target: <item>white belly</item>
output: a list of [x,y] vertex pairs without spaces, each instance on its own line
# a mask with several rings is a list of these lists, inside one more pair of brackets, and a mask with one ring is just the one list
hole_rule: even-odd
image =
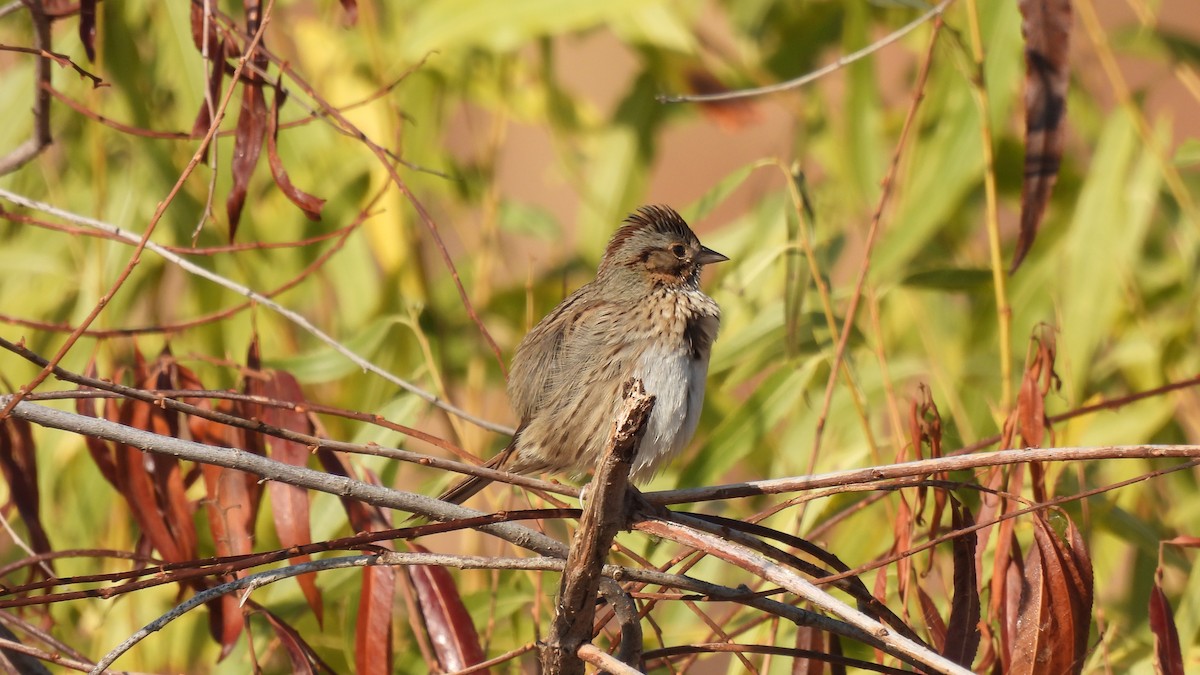
[[642,356],[635,374],[643,383],[647,392],[656,397],[649,424],[630,473],[635,482],[644,482],[653,477],[659,468],[685,448],[695,432],[703,402],[708,363],[706,359],[693,359],[686,349],[652,349]]

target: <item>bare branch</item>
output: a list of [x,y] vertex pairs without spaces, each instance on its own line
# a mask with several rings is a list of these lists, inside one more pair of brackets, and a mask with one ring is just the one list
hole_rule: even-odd
[[584,643],[578,648],[577,655],[580,659],[595,666],[602,672],[607,672],[616,675],[642,675],[643,672],[624,663],[590,643]]
[[659,95],[658,100],[663,103],[724,101],[776,93],[800,87],[836,71],[856,61],[866,57],[895,42],[931,19],[942,14],[952,0],[942,0],[939,4],[929,10],[916,19],[890,34],[866,47],[857,51],[839,58],[833,63],[794,79],[768,86],[709,94],[693,95]]
[[821,609],[837,616],[883,645],[885,651],[914,665],[927,667],[934,672],[958,675],[970,675],[970,671],[938,654],[929,648],[899,635],[886,626],[835,598],[789,569],[773,562],[743,546],[677,523],[658,520],[647,520],[636,525],[638,530],[701,549],[712,555],[744,569],[784,588]]
[[[260,293],[226,278],[188,260],[151,241],[146,241],[145,248],[187,272],[210,281],[273,311],[328,345],[364,370],[372,372],[437,407],[466,421],[488,430],[510,435],[514,431],[509,427],[491,422],[475,416],[375,365],[318,328],[302,315],[289,309]],[[43,212],[77,224],[106,232],[124,241],[135,244],[140,242],[142,238],[114,225],[67,211],[46,203],[31,199],[0,187],[0,196],[16,204]]]
[[[40,0],[20,0],[30,13],[34,36],[34,48],[39,55],[35,66],[33,108],[34,128],[31,136],[22,143],[0,159],[0,175],[11,173],[30,161],[42,152],[52,141],[50,130],[50,95],[48,89],[51,77],[50,58],[42,53],[49,53],[51,45],[50,23]],[[10,4],[5,10],[14,6]]]
[[584,665],[578,654],[580,647],[591,641],[596,597],[603,565],[616,533],[627,521],[630,510],[626,498],[630,469],[650,417],[655,397],[646,393],[641,381],[634,379],[628,385],[628,392],[614,425],[591,487],[592,500],[585,509],[568,555],[564,574],[561,580],[555,615],[549,635],[540,648],[543,671],[553,674],[583,675]]
[[1129,445],[1114,446],[1017,449],[913,461],[891,465],[849,470],[809,476],[803,476],[744,482],[715,486],[647,493],[643,495],[649,503],[659,505],[690,503],[786,492],[794,492],[930,475],[936,473],[1033,462],[1060,461],[1092,461],[1108,459],[1200,458],[1200,445]]

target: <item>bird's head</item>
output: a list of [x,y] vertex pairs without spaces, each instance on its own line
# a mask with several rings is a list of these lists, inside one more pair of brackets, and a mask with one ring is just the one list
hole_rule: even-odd
[[611,275],[634,276],[657,285],[697,285],[700,271],[704,265],[729,260],[725,256],[704,246],[679,214],[669,207],[661,205],[648,205],[640,208],[625,219],[624,224],[615,234],[608,244],[599,269],[599,276]]

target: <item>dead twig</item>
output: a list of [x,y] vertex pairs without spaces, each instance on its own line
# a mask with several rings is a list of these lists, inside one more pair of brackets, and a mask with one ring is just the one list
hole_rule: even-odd
[[556,605],[556,612],[549,635],[540,648],[542,670],[549,674],[583,674],[584,663],[579,654],[580,648],[592,640],[596,596],[605,560],[617,531],[627,524],[630,506],[626,498],[630,469],[649,420],[655,397],[646,393],[640,380],[633,380],[606,447],[606,452],[591,484],[591,499],[584,511],[568,555]]

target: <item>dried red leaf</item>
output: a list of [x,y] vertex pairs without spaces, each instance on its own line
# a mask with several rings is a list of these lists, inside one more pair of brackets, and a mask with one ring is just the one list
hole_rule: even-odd
[[79,36],[89,62],[95,62],[96,14],[97,0],[81,0],[79,8],[80,17],[79,30]]
[[[197,537],[193,520],[194,506],[186,496],[186,484],[179,461],[171,457],[145,453],[131,446],[115,444],[112,479],[116,488],[129,505],[131,511],[150,547],[170,562],[194,559],[197,554]],[[161,407],[140,401],[129,400],[119,405],[111,402],[106,404],[106,418],[156,434],[180,437],[181,417]],[[148,367],[140,353],[135,352],[134,381],[142,388],[183,389],[203,389],[202,385],[192,372],[178,365],[165,348],[155,362],[153,368]],[[107,454],[107,446],[90,447],[101,467]]]
[[321,217],[320,212],[323,207],[325,200],[304,192],[293,185],[278,155],[277,146],[279,111],[283,103],[286,99],[286,95],[280,87],[276,86],[271,115],[269,119],[269,129],[267,135],[267,144],[269,164],[276,184],[286,196],[312,220],[319,221]]
[[360,675],[390,675],[392,659],[391,643],[392,629],[392,607],[396,586],[395,569],[388,566],[370,566],[363,569],[363,579],[357,616],[355,644],[355,654],[356,672]]
[[[272,504],[272,513],[277,535],[283,547],[292,547],[311,543],[309,492],[301,488],[276,481],[268,483]],[[248,375],[245,384],[245,393],[270,399],[298,402],[303,402],[305,398],[299,383],[292,374],[281,371],[260,371]],[[266,424],[307,434],[312,433],[314,427],[306,414],[295,410],[249,404],[243,406],[245,417],[261,419]],[[299,443],[277,438],[266,439],[272,458],[297,466],[305,467],[310,455],[309,448]],[[323,624],[323,601],[314,575],[301,575],[297,580],[319,624]],[[251,346],[247,361],[249,369],[256,370],[260,367],[257,338]],[[311,559],[307,554],[289,559],[295,563],[305,562]]]
[[[85,436],[85,445],[105,480],[115,487],[119,486],[112,446],[104,440],[89,436]],[[97,417],[94,399],[86,398],[78,398],[75,402],[76,410],[78,414],[90,417]],[[115,420],[119,416],[116,412],[115,404],[110,398],[106,404],[106,417],[111,420]],[[94,361],[88,365],[85,374],[90,377],[97,377]]]
[[274,630],[289,657],[293,673],[314,675],[321,669],[327,672],[333,672],[319,657],[316,652],[291,625],[274,614],[264,609],[256,609],[257,613],[266,618],[269,624]]
[[30,422],[10,417],[0,422],[0,468],[8,484],[12,502],[16,505],[18,513],[28,528],[31,548],[38,553],[47,553],[52,550],[47,533],[40,519],[40,494],[38,486],[38,469],[36,459],[36,450]]
[[[722,101],[706,101],[698,103],[701,111],[723,131],[728,132],[737,131],[757,121],[760,117],[759,109],[751,99],[741,98]],[[692,93],[701,95],[722,93],[729,90],[721,81],[708,71],[698,66],[689,69],[686,74],[688,88]]]
[[[826,653],[825,640],[825,633],[811,626],[798,626],[796,635],[795,644],[796,649],[822,654]],[[825,671],[825,662],[821,660],[798,657],[793,660],[792,675],[823,675]]]
[[344,23],[348,26],[356,25],[358,18],[358,8],[356,0],[340,0],[340,3],[345,13]]
[[192,2],[190,16],[191,34],[195,48],[202,54],[207,54],[210,59],[219,59],[224,53],[224,46],[218,34],[218,25],[216,15],[210,12],[206,25],[204,12],[205,2]]
[[[977,534],[973,531],[953,539],[953,596],[945,643],[941,653],[948,658],[969,669],[977,653],[982,636],[980,628],[981,610],[980,597],[976,577],[976,554]],[[974,522],[972,514],[966,506],[951,501],[952,528],[957,529],[966,528]]]
[[1149,606],[1149,617],[1150,627],[1154,637],[1154,663],[1156,672],[1162,675],[1184,675],[1185,671],[1181,644],[1170,603],[1156,580],[1151,591]]
[[229,240],[234,240],[251,178],[258,161],[268,125],[266,105],[262,89],[262,82],[256,75],[252,74],[245,78],[242,87],[243,96],[237,124],[231,168],[232,187],[226,201],[226,207],[230,231]]
[[916,588],[923,618],[930,634],[930,642],[936,650],[943,653],[946,642],[947,628],[945,621],[941,617],[937,605],[922,586],[918,583]]
[[[444,567],[426,566],[412,566],[407,569],[418,597],[422,618],[442,670],[453,671],[461,670],[487,659],[472,619],[463,602],[453,578]],[[429,552],[426,548],[411,542],[407,545],[413,552]]]
[[1082,549],[1082,539],[1069,532],[1070,544],[1059,538],[1042,514],[1036,514],[1034,521],[1035,546],[1030,550],[1025,562],[1025,574],[1015,641],[1013,645],[1011,673],[1020,674],[1081,673],[1086,653],[1092,596],[1090,560]]
[[[213,121],[213,114],[220,100],[224,73],[224,61],[218,58],[209,63],[210,69],[206,99],[202,102],[191,132],[191,138],[205,138]],[[219,47],[223,52],[225,42],[220,40]],[[207,152],[207,145],[201,149],[202,154]]]
[[[253,534],[261,489],[253,476],[244,472],[206,464],[201,467],[206,489],[205,507],[217,555],[224,556],[249,554],[253,551]],[[245,624],[238,598],[234,595],[225,595],[216,602],[208,604],[211,610],[215,604],[220,604],[220,610],[211,612],[210,619],[214,637],[222,646],[220,658],[224,658],[235,646]],[[195,438],[201,443],[219,443],[221,439],[213,434],[209,432]],[[238,447],[237,443],[224,442],[219,444]],[[241,434],[231,429],[227,437]],[[224,580],[231,581],[233,576]]]
[[[391,672],[391,631],[392,601],[396,588],[395,570],[384,566],[372,566],[364,569],[363,582],[357,619],[356,640],[356,670],[360,675],[377,673],[383,675]],[[380,531],[391,527],[386,515],[381,509],[343,496],[342,503],[352,527],[361,532]],[[317,456],[328,473],[354,478],[353,471],[341,456],[327,449],[318,449]],[[375,542],[374,547],[393,550],[392,541]],[[373,480],[373,476],[367,475],[366,480]]]
[[1032,246],[1056,181],[1065,143],[1065,105],[1070,72],[1068,63],[1072,12],[1070,0],[1020,0],[1019,7],[1023,18],[1022,30],[1026,43],[1025,119],[1026,147],[1020,229],[1011,269],[1014,273]]

